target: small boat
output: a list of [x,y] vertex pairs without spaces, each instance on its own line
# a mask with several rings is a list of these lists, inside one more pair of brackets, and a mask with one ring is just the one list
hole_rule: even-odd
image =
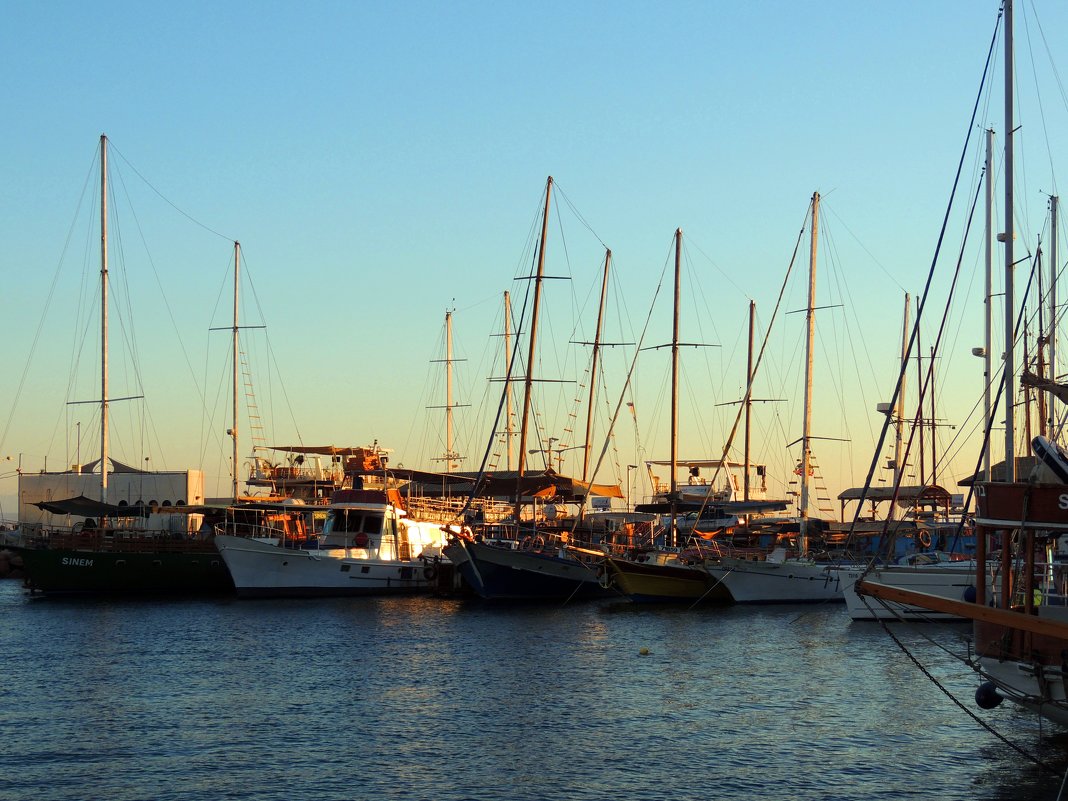
[[298,548],[288,547],[286,542],[273,543],[245,537],[217,535],[214,542],[231,574],[238,597],[300,597],[426,593],[435,585],[446,533],[441,525],[410,519],[404,509],[397,489],[377,490],[348,489],[336,492],[331,501],[322,534],[315,542]]
[[710,573],[701,562],[690,564],[677,554],[659,551],[644,556],[651,561],[640,561],[642,554],[631,559],[605,558],[606,574],[613,585],[634,602],[670,603],[675,602],[700,602],[728,604],[733,602],[733,598],[722,580]]
[[936,551],[914,553],[903,558],[895,565],[876,566],[867,571],[862,567],[840,568],[845,585],[844,596],[850,618],[859,621],[888,620],[962,620],[958,616],[909,604],[877,600],[858,594],[854,585],[863,576],[866,582],[926,593],[939,597],[974,602],[976,590],[975,583],[976,560]]

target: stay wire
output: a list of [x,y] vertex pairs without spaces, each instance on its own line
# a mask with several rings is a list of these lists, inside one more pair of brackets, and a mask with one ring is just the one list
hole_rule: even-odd
[[[1001,27],[1004,9],[1000,7],[988,50],[981,81],[967,128],[965,142],[961,152],[949,199],[943,219],[923,292],[918,300],[916,317],[889,404],[890,409],[895,407],[902,388],[902,383],[908,364],[908,360],[914,350],[922,319],[922,315],[932,283],[953,207],[965,161],[970,145],[976,118],[990,70],[999,31]],[[851,540],[855,535],[856,527],[881,456],[892,419],[887,415],[882,427],[847,537]]]

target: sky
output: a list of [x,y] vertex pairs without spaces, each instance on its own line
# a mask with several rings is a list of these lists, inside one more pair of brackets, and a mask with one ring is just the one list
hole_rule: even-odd
[[[113,404],[113,455],[167,469],[202,468],[220,496],[229,487],[229,334],[211,329],[232,325],[233,240],[242,246],[241,325],[253,401],[269,444],[384,444],[395,464],[438,470],[445,443],[444,318],[453,311],[455,446],[472,470],[482,461],[500,394],[503,292],[522,307],[548,175],[555,179],[545,273],[571,280],[546,282],[535,373],[566,383],[538,387],[538,430],[527,450],[582,445],[587,364],[594,330],[606,246],[613,253],[603,338],[625,344],[605,350],[596,442],[599,449],[616,407],[622,409],[598,479],[649,485],[625,466],[669,456],[669,361],[664,350],[641,350],[630,387],[624,386],[635,348],[670,342],[672,236],[684,230],[680,339],[715,347],[683,349],[679,457],[718,457],[744,386],[748,303],[757,303],[757,341],[773,327],[754,395],[777,400],[754,407],[756,453],[786,492],[801,431],[804,318],[807,291],[808,243],[802,242],[778,318],[771,315],[814,191],[821,194],[813,435],[827,497],[864,481],[900,357],[904,294],[923,290],[966,137],[971,136],[920,339],[929,348],[960,252],[961,272],[937,365],[936,393],[941,484],[952,485],[975,468],[974,409],[982,391],[982,291],[981,205],[962,251],[968,209],[980,185],[983,128],[1004,132],[1000,45],[974,127],[968,127],[997,17],[998,2],[722,2],[497,4],[484,2],[84,4],[7,2],[0,43],[5,113],[0,229],[4,338],[0,412],[0,498],[9,517],[17,466],[36,471],[96,457],[92,398],[99,398],[98,290],[99,136],[109,138],[111,174],[111,395],[145,398]],[[1017,7],[1016,257],[1035,251],[1068,127],[1068,104],[1050,45],[1068,36],[1068,6],[1022,0]],[[999,149],[996,170],[999,207],[1003,184]],[[995,319],[1003,280],[995,271]]]

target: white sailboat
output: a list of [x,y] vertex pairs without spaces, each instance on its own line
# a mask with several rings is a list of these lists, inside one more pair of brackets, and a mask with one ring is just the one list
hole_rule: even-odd
[[810,450],[814,335],[815,331],[815,280],[820,196],[818,192],[812,196],[810,261],[806,337],[806,365],[800,485],[798,552],[791,557],[784,548],[777,548],[764,560],[755,561],[737,557],[725,556],[715,563],[708,563],[707,568],[712,575],[724,583],[736,603],[794,603],[841,602],[848,578],[831,563],[818,562],[811,558],[808,551]]

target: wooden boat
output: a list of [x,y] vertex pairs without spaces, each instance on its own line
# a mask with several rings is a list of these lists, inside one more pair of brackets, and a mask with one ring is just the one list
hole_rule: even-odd
[[[51,491],[35,494],[43,485],[47,490],[77,487],[88,491],[96,478],[93,466],[76,465],[70,472],[20,475],[20,503],[26,504],[35,497],[48,499],[35,505],[51,514],[64,516],[65,524],[59,525],[27,519],[20,505],[20,528],[8,538],[10,548],[22,558],[27,586],[36,593],[193,593],[232,591],[232,582],[209,534],[201,534],[200,522],[203,518],[203,477],[198,470],[173,475],[124,467],[109,457],[109,401],[108,366],[108,139],[100,136],[101,242],[101,333],[100,458],[93,464],[98,471],[99,501],[84,496],[84,492],[65,498]],[[174,507],[167,500],[157,508],[141,502],[140,497],[121,497],[141,492],[150,493],[167,484],[173,488]],[[109,477],[124,477],[126,487],[109,491]]]
[[[978,704],[986,709],[997,705],[1005,698],[1060,724],[1068,726],[1068,702],[1063,654],[1068,650],[1068,563],[1040,560],[1038,556],[1049,553],[1056,539],[1068,533],[1068,486],[1015,482],[1011,483],[983,483],[979,485],[977,518],[978,546],[977,559],[984,564],[989,553],[994,556],[1000,570],[997,584],[988,584],[985,570],[977,574],[975,601],[957,600],[862,580],[856,588],[875,599],[907,604],[973,621],[973,668],[985,680],[975,695]],[[1018,552],[1012,542],[1015,530],[1021,533]]]
[[504,600],[568,600],[602,597],[610,593],[601,583],[603,552],[571,546],[550,545],[547,549],[544,535],[517,541],[478,542],[469,537],[456,537],[444,550],[445,555],[455,566],[470,587],[482,598]]
[[648,603],[699,602],[714,604],[728,604],[734,601],[723,581],[710,573],[703,563],[688,564],[676,555],[663,552],[654,552],[646,556],[651,561],[640,561],[633,559],[605,558],[606,574],[616,588],[634,602]]
[[287,547],[286,541],[274,543],[252,538],[223,535],[215,536],[215,543],[231,574],[238,597],[301,597],[425,593],[435,585],[446,533],[439,524],[410,519],[404,509],[397,489],[384,490],[340,490],[332,498],[322,536],[297,548]]
[[299,541],[305,534],[303,514],[273,505],[245,504],[224,509],[201,507],[172,508],[155,512],[145,509],[143,516],[136,508],[105,505],[85,498],[40,504],[54,513],[85,517],[85,521],[66,526],[24,525],[18,532],[8,533],[8,547],[23,563],[24,583],[31,592],[53,595],[92,594],[124,595],[175,594],[232,594],[234,585],[215,543],[215,520],[220,529],[262,539]]

